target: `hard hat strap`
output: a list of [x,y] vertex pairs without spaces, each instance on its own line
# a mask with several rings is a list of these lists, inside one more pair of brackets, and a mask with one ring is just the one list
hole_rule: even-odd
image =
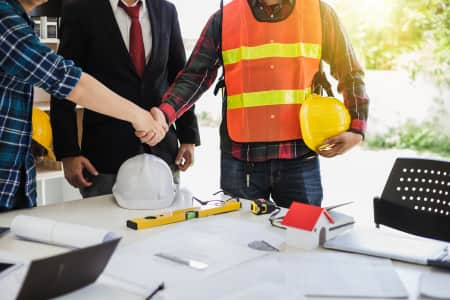
[[319,66],[319,69],[315,75],[314,74],[313,83],[313,88],[312,86],[313,93],[320,95],[323,95],[323,91],[324,89],[329,97],[334,97],[334,93],[333,93],[331,85],[327,78],[325,73],[323,69],[323,63],[321,59]]

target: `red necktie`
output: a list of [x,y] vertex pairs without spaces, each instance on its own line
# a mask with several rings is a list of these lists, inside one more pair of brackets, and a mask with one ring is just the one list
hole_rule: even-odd
[[126,6],[122,1],[119,1],[119,5],[127,14],[131,18],[130,37],[130,41],[129,52],[132,62],[134,65],[137,73],[142,77],[144,73],[145,63],[145,52],[143,39],[141,25],[139,19],[140,8],[142,4],[140,0],[137,5],[130,7]]

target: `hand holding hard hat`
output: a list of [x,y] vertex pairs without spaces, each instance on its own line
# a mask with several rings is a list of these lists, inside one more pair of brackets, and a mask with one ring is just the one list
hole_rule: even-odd
[[178,185],[174,183],[172,172],[166,162],[158,157],[150,154],[140,154],[129,159],[123,163],[119,169],[115,183],[112,192],[119,206],[129,209],[161,209],[175,206],[184,208],[192,206],[192,194],[186,189],[180,189]]
[[347,132],[350,126],[351,118],[347,109],[343,103],[337,99],[332,97],[322,97],[313,93],[302,105],[300,112],[300,120],[302,136],[305,143],[310,149],[326,157],[330,157],[341,154],[361,141],[362,136],[351,132]]

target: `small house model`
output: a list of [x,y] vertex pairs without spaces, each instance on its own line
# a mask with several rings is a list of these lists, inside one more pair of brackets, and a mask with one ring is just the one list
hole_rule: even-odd
[[287,228],[286,233],[286,241],[288,245],[304,249],[312,249],[316,248],[326,240],[326,237],[329,227],[335,223],[333,218],[325,208],[301,203],[297,202],[293,202],[282,222]]

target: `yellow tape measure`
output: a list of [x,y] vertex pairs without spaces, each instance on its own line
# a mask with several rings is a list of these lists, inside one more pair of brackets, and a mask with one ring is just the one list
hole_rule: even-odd
[[127,220],[126,225],[130,228],[136,230],[144,229],[159,226],[185,221],[196,218],[206,217],[212,215],[220,214],[235,211],[241,209],[241,202],[232,199],[227,201],[226,201],[224,205],[207,209],[201,209],[201,207],[196,207],[178,210],[157,215],[153,215],[145,217]]
[[268,200],[262,199],[257,199],[252,201],[250,206],[251,210],[252,213],[256,215],[267,214],[271,213],[278,208],[274,203]]

